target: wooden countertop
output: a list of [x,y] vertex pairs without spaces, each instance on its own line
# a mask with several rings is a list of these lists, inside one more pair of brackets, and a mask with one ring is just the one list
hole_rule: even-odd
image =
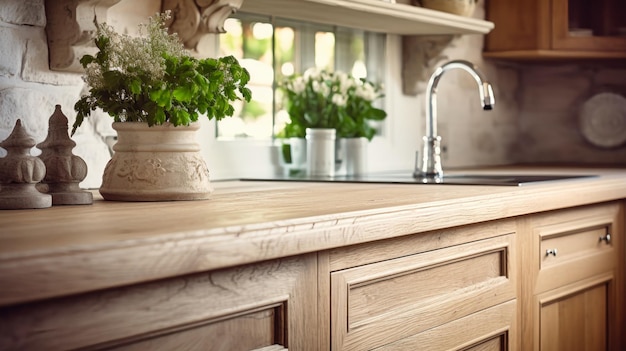
[[626,169],[575,169],[551,168],[539,172],[575,174],[598,174],[599,177],[529,184],[519,187],[495,186],[304,183],[296,182],[244,182],[236,181],[214,182],[215,191],[210,200],[185,202],[135,203],[103,201],[97,195],[93,205],[52,207],[48,209],[0,211],[0,306],[159,279],[388,238],[508,217],[626,198]]

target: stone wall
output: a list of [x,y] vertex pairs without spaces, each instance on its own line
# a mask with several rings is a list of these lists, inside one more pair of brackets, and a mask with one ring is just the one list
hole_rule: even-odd
[[[22,119],[22,124],[38,143],[44,140],[48,129],[48,120],[54,111],[55,105],[59,104],[72,123],[74,117],[73,106],[80,94],[83,84],[80,75],[50,71],[48,67],[48,56],[45,30],[46,18],[43,0],[3,0],[0,9],[0,140],[4,140],[10,134],[17,119]],[[108,129],[111,122],[99,124],[87,123],[73,138],[77,145],[73,152],[87,162],[89,173],[82,185],[86,187],[99,187],[103,168],[110,156],[101,136],[104,130]],[[6,151],[0,148],[0,156],[6,155]],[[32,153],[36,155],[41,151],[35,148]]]
[[[599,93],[610,92],[626,97],[626,69],[594,64],[552,66],[540,65],[527,66],[519,69],[522,89],[519,93],[518,139],[512,151],[511,158],[521,162],[578,163],[626,166],[626,144],[609,148],[597,146],[586,139],[581,131],[579,119],[583,105],[592,97]],[[599,107],[603,113],[615,114],[614,119],[609,121],[617,136],[626,137],[625,107],[614,106]]]

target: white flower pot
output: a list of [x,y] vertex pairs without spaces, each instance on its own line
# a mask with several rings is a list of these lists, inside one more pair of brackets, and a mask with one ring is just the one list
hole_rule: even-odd
[[307,173],[311,176],[332,177],[335,173],[335,144],[336,130],[331,128],[306,128],[307,152]]
[[105,168],[100,193],[105,200],[128,201],[151,201],[196,200],[207,199],[212,191],[210,184],[208,168],[200,152],[200,146],[196,139],[196,132],[200,127],[200,123],[194,123],[189,126],[174,127],[171,123],[149,127],[147,123],[129,122],[114,122],[113,127],[118,133],[117,143],[113,146],[114,154]]

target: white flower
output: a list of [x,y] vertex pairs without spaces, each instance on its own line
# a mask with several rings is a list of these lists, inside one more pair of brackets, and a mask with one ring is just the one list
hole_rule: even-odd
[[321,88],[321,84],[317,81],[312,81],[311,86],[312,86],[312,90],[316,93],[320,93]]
[[305,71],[303,76],[305,81],[314,80],[312,81],[319,80],[320,80],[321,76],[321,72],[315,67],[314,67]]
[[332,103],[340,107],[341,107],[345,106],[347,101],[347,97],[343,95],[339,94],[333,94],[331,99]]
[[289,87],[289,90],[296,94],[301,94],[305,91],[306,85],[306,84],[303,77],[298,77],[293,81]]
[[321,86],[320,93],[324,96],[328,96],[330,93],[331,88],[326,84],[321,84]]
[[354,86],[355,86],[355,81],[346,74],[342,72],[338,74],[339,88],[339,92],[344,95],[348,93],[348,90]]
[[365,82],[365,83],[357,87],[355,94],[358,97],[363,99],[367,101],[372,101],[378,97],[378,93],[373,85],[372,86],[369,82]]

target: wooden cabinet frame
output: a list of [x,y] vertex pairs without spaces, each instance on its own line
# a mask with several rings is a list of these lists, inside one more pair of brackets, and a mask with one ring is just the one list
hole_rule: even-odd
[[[486,17],[496,25],[495,29],[486,36],[484,56],[489,58],[517,60],[568,60],[591,59],[621,59],[626,58],[626,36],[574,36],[570,34],[569,15],[569,0],[486,0]],[[594,2],[594,6],[604,6],[601,4],[614,4],[609,0],[603,0],[598,2]],[[601,15],[609,16],[606,12]]]
[[[594,333],[605,333],[608,344],[608,350],[620,350],[624,325],[623,317],[624,305],[624,208],[618,203],[608,203],[527,216],[519,219],[519,229],[520,267],[525,267],[520,273],[519,312],[521,327],[520,343],[521,350],[553,350],[554,343],[568,333],[568,324],[559,324],[558,317],[543,308],[547,306],[557,304],[578,295],[582,296],[592,290],[605,291],[607,297],[592,307],[604,310],[607,320],[606,330],[598,329],[590,330],[588,338],[595,338]],[[559,248],[558,257],[564,260],[556,263],[544,263],[552,256],[547,256],[546,247],[541,245],[543,239],[562,238],[582,233],[588,237],[585,242],[592,243],[597,233],[602,233],[602,227],[612,234],[610,248],[603,241],[587,250],[576,247],[580,252],[569,256]],[[563,333],[559,337],[555,334],[551,344],[542,339],[542,333]],[[544,316],[545,320],[541,319],[542,313],[552,314]],[[589,307],[578,304],[581,309]],[[573,245],[566,241],[562,245]],[[621,257],[622,262],[617,261]]]

